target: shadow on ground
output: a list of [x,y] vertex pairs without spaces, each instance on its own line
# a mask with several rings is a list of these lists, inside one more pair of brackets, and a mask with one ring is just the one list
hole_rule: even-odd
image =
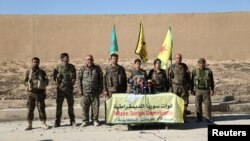
[[187,117],[187,119],[185,123],[166,124],[158,124],[160,123],[152,124],[135,124],[127,125],[129,131],[140,130],[177,130],[186,130],[190,129],[207,128],[209,124],[210,125],[219,125],[219,123],[217,122],[224,121],[242,120],[248,120],[250,119],[250,115],[223,115],[219,116],[214,116],[213,118],[214,122],[210,123],[206,122],[206,121],[204,118],[202,122],[196,122],[196,117]]
[[226,121],[231,120],[229,121],[236,120],[242,120],[246,119],[244,120],[250,119],[250,114],[248,115],[227,115],[215,116],[212,118],[216,121]]

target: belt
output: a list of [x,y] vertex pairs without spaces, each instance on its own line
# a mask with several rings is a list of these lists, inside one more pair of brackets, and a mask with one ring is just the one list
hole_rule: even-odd
[[195,88],[198,90],[209,90],[211,89],[205,88]]
[[171,84],[180,85],[186,85],[188,83],[173,83]]

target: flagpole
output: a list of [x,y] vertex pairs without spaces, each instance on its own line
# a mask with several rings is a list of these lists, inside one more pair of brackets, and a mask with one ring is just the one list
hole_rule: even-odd
[[[171,51],[171,55],[170,56],[171,58],[170,57],[171,60],[170,64],[171,64],[172,67],[172,57],[173,45],[173,38],[171,44],[172,44],[171,47],[172,47]],[[172,34],[172,30],[170,26],[170,30]]]
[[[170,74],[171,73],[173,72],[172,67],[172,48],[171,50],[171,56],[170,60],[171,58],[170,63],[170,68],[169,79],[169,84],[170,82],[169,87],[172,87],[171,75]],[[172,94],[173,93],[173,89],[171,89]],[[172,44],[173,44],[173,43],[172,42]]]
[[[171,53],[170,58],[171,56],[170,60],[171,58],[170,63],[170,71],[172,72],[173,71],[172,68],[172,59],[173,45],[173,38],[171,44],[172,44],[171,47],[172,45]],[[169,74],[169,82],[171,84],[169,84],[171,88],[172,86],[171,76]],[[172,34],[172,30],[170,26],[170,30]],[[171,89],[172,94],[173,93],[173,89]]]
[[[171,51],[171,55],[170,56],[171,58],[170,57],[171,60],[170,64],[171,63],[172,66],[172,58],[173,45],[173,38],[171,44],[172,44],[171,47],[172,47]],[[172,34],[172,30],[170,25],[170,30]]]

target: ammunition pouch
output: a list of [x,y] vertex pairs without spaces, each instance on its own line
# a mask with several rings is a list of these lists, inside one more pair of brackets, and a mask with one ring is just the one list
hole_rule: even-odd
[[204,90],[208,90],[211,86],[211,80],[209,76],[209,70],[205,70],[205,75],[202,77],[201,78],[198,68],[196,71],[196,74],[194,78],[194,84],[195,88],[201,89]]

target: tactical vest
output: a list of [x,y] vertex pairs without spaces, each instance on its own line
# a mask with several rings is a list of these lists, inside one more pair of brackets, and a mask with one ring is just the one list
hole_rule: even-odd
[[171,74],[172,72],[171,77],[171,82],[174,84],[178,84],[180,85],[187,84],[187,68],[186,66],[181,64],[179,65],[173,64],[171,67]]
[[42,90],[46,89],[47,83],[48,83],[46,79],[45,81],[45,76],[42,75],[44,75],[42,70],[39,69],[35,71],[32,68],[29,72],[28,87],[29,90],[37,89]]
[[106,74],[107,87],[109,88],[109,91],[117,91],[119,87],[123,87],[125,84],[126,83],[127,83],[126,81],[124,82],[123,81],[126,76],[125,77],[121,66],[114,67],[110,66],[108,68],[107,66],[106,72],[107,76]]
[[[196,68],[195,71],[195,76],[193,81],[195,88],[207,90],[209,90],[211,86],[211,79],[209,75],[211,72],[211,70],[209,69],[201,70],[198,68]],[[201,71],[205,72],[202,74]]]
[[85,66],[81,68],[82,78],[82,84],[83,92],[88,93],[95,92],[99,92],[100,90],[100,81],[101,81],[103,80],[99,80],[99,75],[102,75],[99,73],[101,73],[100,69],[96,66],[92,67],[94,68],[89,68]]

